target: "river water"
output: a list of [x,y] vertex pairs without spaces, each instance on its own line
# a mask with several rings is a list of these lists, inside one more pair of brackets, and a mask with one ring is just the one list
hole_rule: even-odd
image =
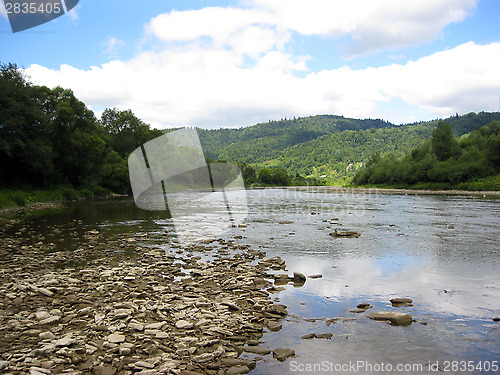
[[[500,200],[466,196],[371,194],[289,189],[247,190],[249,212],[245,228],[236,228],[222,236],[227,239],[243,236],[235,242],[266,251],[268,256],[281,256],[286,262],[288,275],[298,271],[306,275],[321,274],[322,278],[308,279],[303,287],[285,286],[285,290],[272,295],[273,299],[288,306],[289,314],[279,332],[266,332],[261,339],[270,348],[293,348],[297,356],[281,363],[269,357],[261,361],[252,374],[383,373],[401,369],[401,373],[460,373],[461,368],[467,373],[500,373],[494,366],[500,366],[500,324],[491,319],[500,315]],[[149,212],[138,209],[130,198],[74,203],[61,210],[38,215],[21,223],[30,230],[43,234],[43,241],[55,241],[54,248],[77,246],[86,231],[96,227],[110,238],[141,236],[155,239],[155,243],[169,251],[174,229],[170,219],[162,212]],[[360,302],[372,305],[368,312],[391,311],[410,313],[415,321],[409,326],[399,327],[368,319],[365,313],[350,313]],[[336,230],[356,230],[362,235],[358,238],[334,238],[328,234]],[[389,301],[393,297],[406,297],[413,299],[413,306],[393,307]],[[302,334],[332,333],[332,339],[301,339]]]

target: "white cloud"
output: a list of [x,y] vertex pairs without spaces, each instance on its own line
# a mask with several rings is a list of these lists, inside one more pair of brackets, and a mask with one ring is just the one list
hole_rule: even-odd
[[341,1],[319,0],[251,0],[251,5],[272,13],[272,18],[276,24],[285,29],[295,31],[304,35],[319,35],[335,37],[350,37],[353,43],[342,46],[347,57],[369,54],[387,48],[398,48],[410,45],[416,45],[439,37],[446,26],[452,23],[463,21],[476,6],[478,0],[360,0]]
[[125,46],[125,42],[122,40],[118,38],[114,37],[109,37],[106,42],[105,44],[105,48],[103,52],[103,54],[105,54],[114,57],[118,54],[119,49],[124,46]]
[[241,53],[231,49],[193,47],[182,50],[165,50],[161,52],[144,52],[129,61],[114,61],[83,71],[63,64],[57,71],[33,64],[26,72],[35,82],[51,86],[71,87],[80,99],[92,106],[130,108],[140,117],[154,126],[161,127],[192,125],[208,127],[248,125],[269,119],[323,113],[328,113],[365,118],[379,114],[377,105],[398,99],[408,105],[404,113],[390,114],[403,122],[415,115],[407,108],[413,108],[416,113],[427,112],[434,117],[476,111],[497,109],[500,81],[498,70],[500,63],[500,42],[482,46],[472,42],[404,64],[394,64],[382,67],[356,70],[349,67],[298,74],[302,70],[306,69],[305,57],[295,57],[283,51],[269,51],[260,55],[252,66],[245,66]]

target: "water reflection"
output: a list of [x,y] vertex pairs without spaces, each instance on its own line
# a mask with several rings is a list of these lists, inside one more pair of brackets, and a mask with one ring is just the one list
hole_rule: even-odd
[[[500,328],[490,320],[500,312],[498,245],[500,222],[500,201],[466,197],[339,194],[300,192],[285,190],[252,191],[249,195],[251,225],[245,230],[246,242],[266,249],[270,256],[278,255],[286,259],[288,272],[297,271],[308,275],[322,273],[323,279],[309,279],[301,289],[288,286],[286,290],[276,295],[297,317],[290,317],[279,333],[268,332],[264,337],[270,347],[292,347],[297,354],[295,361],[316,362],[327,360],[339,363],[362,359],[374,362],[427,364],[430,360],[494,360],[500,357]],[[407,311],[418,321],[409,327],[393,327],[350,312],[359,302],[367,302],[373,305],[372,311]],[[291,370],[289,360],[282,364],[272,361],[259,363],[256,373],[267,374],[301,373]],[[327,234],[336,228],[357,230],[363,234],[359,239],[335,239]],[[396,296],[411,297],[415,306],[396,309],[388,301]],[[300,340],[302,334],[332,332],[332,340]],[[303,318],[331,318],[338,317],[340,321],[328,327],[323,320],[308,322]]]

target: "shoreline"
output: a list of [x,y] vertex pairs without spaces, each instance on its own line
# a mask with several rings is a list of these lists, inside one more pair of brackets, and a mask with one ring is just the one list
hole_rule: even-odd
[[334,186],[314,186],[304,187],[295,186],[291,187],[282,187],[299,190],[311,190],[313,189],[317,191],[325,190],[337,193],[352,193],[377,194],[411,195],[459,195],[480,196],[484,197],[493,196],[500,196],[500,191],[481,191],[459,190],[434,190],[412,189],[388,188],[377,188]]

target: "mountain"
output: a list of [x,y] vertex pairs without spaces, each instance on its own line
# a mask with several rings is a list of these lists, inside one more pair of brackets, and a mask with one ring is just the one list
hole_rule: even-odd
[[[325,174],[329,182],[341,182],[352,177],[356,169],[377,152],[383,154],[391,153],[398,157],[402,157],[430,137],[439,120],[403,125],[395,125],[379,119],[355,119],[332,115],[313,116],[261,123],[249,127],[234,129],[223,128],[212,130],[197,129],[207,157],[214,160],[245,161],[257,168],[268,167],[277,167],[285,169],[292,174],[299,173],[303,175],[318,177]],[[444,121],[450,124],[455,134],[461,136],[489,123],[494,120],[500,120],[500,112],[490,113],[483,112],[450,117]]]

